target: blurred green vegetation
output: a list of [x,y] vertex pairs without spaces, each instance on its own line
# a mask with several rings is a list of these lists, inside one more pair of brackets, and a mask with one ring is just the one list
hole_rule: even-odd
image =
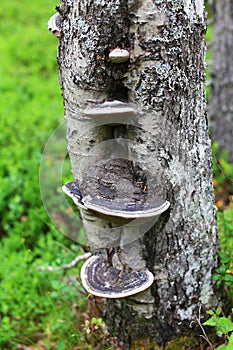
[[[20,344],[34,345],[39,343],[38,348],[55,349],[73,349],[77,342],[82,342],[82,335],[76,326],[80,323],[79,316],[85,309],[85,296],[79,282],[63,272],[51,272],[38,270],[38,266],[61,265],[69,262],[81,252],[79,247],[60,233],[51,222],[43,206],[39,185],[39,168],[43,149],[50,135],[63,119],[63,109],[56,62],[57,39],[47,31],[47,21],[54,12],[57,2],[41,0],[35,2],[28,0],[22,2],[13,0],[1,3],[0,10],[0,77],[0,92],[1,96],[0,111],[0,181],[1,185],[0,200],[0,318],[0,349],[17,349]],[[78,277],[79,267],[75,268],[74,275]],[[70,168],[66,168],[67,176]]]
[[[0,198],[0,304],[0,349],[18,349],[22,343],[40,349],[73,349],[79,344],[84,349],[91,349],[87,342],[87,336],[80,326],[85,319],[86,304],[79,278],[79,266],[68,271],[49,272],[38,267],[58,266],[68,263],[82,252],[79,246],[61,234],[50,220],[44,208],[41,198],[39,184],[39,167],[44,147],[50,135],[63,119],[63,111],[61,93],[58,81],[57,64],[56,59],[57,39],[47,31],[47,19],[53,14],[57,2],[44,0],[30,1],[10,0],[1,3],[0,12],[0,77],[0,91],[1,95],[0,114],[0,181],[1,185]],[[226,177],[233,176],[233,166],[228,162],[226,154],[217,154],[217,145],[213,150],[217,155],[214,163],[214,183],[220,211],[218,217],[222,250],[220,270],[216,271],[215,278],[217,283],[224,283],[232,294],[233,210],[229,194]],[[71,170],[65,163],[64,176],[69,179]],[[96,326],[94,321],[88,329],[88,337]],[[208,39],[212,36],[210,27],[208,31]],[[103,331],[99,336],[102,340],[105,336]],[[208,59],[212,53],[208,50]],[[89,339],[89,344],[94,341]]]
[[213,182],[215,193],[216,204],[218,211],[217,217],[218,221],[218,227],[221,249],[219,253],[220,263],[213,276],[213,279],[216,280],[217,285],[222,285],[226,290],[230,299],[233,297],[233,165],[229,161],[227,153],[225,150],[219,151],[217,142],[213,142],[213,176],[214,174]]

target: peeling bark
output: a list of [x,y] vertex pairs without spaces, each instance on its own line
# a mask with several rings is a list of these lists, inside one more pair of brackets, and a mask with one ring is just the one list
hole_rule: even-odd
[[[189,333],[189,323],[197,312],[199,301],[207,308],[214,307],[217,303],[211,278],[212,271],[216,267],[218,243],[212,182],[212,159],[206,114],[205,91],[205,14],[203,1],[138,0],[99,0],[67,1],[61,0],[62,29],[58,56],[60,79],[63,95],[67,125],[67,142],[74,175],[84,187],[86,172],[91,159],[92,166],[109,157],[108,141],[114,139],[125,158],[133,160],[146,176],[150,188],[160,197],[170,201],[171,208],[161,216],[144,235],[136,234],[136,238],[121,245],[118,241],[122,235],[126,237],[127,227],[117,224],[119,235],[108,240],[115,246],[112,262],[116,266],[127,266],[133,269],[146,267],[155,275],[155,281],[149,290],[129,298],[106,301],[105,314],[109,330],[125,342],[126,349],[138,338],[149,336],[160,345],[171,339]],[[82,114],[92,101],[102,101],[106,99],[115,99],[125,102],[132,102],[138,106],[138,119],[119,125],[105,125]],[[112,230],[114,225],[105,218],[91,215],[92,228],[86,223],[86,231],[89,236],[103,227],[106,242],[107,230]],[[130,62],[115,65],[108,60],[109,51],[119,46],[130,51]],[[92,248],[107,256],[109,245],[99,247],[94,239]],[[116,146],[114,158],[119,151]],[[85,224],[85,214],[81,209]]]
[[213,28],[213,60],[211,72],[212,76],[211,94],[210,101],[210,116],[213,141],[218,141],[220,149],[226,149],[230,159],[233,163],[233,142],[232,144],[233,136],[233,64],[232,66],[233,56],[232,46],[233,40],[233,4],[232,0],[219,0],[214,3],[213,16],[214,21]]

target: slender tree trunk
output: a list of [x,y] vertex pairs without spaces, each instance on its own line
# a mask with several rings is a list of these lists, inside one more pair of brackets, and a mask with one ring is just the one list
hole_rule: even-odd
[[[211,278],[212,271],[216,267],[218,243],[212,183],[211,147],[208,132],[205,96],[205,68],[204,64],[206,23],[203,1],[197,0],[190,1],[150,0],[139,1],[115,0],[110,1],[78,0],[69,1],[61,0],[62,29],[58,55],[59,69],[67,123],[67,138],[74,176],[82,183],[88,182],[89,173],[85,169],[91,166],[94,173],[98,159],[111,157],[106,146],[107,141],[115,138],[119,147],[114,149],[116,159],[121,146],[148,177],[151,188],[155,189],[158,196],[171,202],[170,209],[164,213],[146,234],[118,248],[119,260],[132,269],[147,267],[156,277],[151,288],[144,292],[128,298],[106,301],[105,314],[109,330],[125,342],[125,350],[142,337],[146,343],[150,337],[157,344],[164,344],[171,339],[189,333],[189,323],[198,312],[198,302],[207,308],[216,306],[217,302]],[[139,111],[136,123],[129,122],[118,125],[96,122],[82,113],[91,102],[112,99],[136,104]],[[110,51],[117,47],[127,49],[130,53],[130,62],[113,65],[108,56]],[[112,235],[105,247],[99,247],[95,240],[90,244],[92,249],[108,253],[113,243]],[[107,230],[107,219],[96,218],[96,225]],[[91,229],[86,224],[87,236]],[[92,238],[97,233],[93,231]]]
[[219,143],[220,149],[226,149],[229,155],[229,159],[233,162],[233,94],[233,52],[232,48],[233,38],[233,4],[232,0],[219,0],[214,2],[213,11],[213,17],[214,21],[213,28],[213,52],[212,75],[212,80],[210,102],[210,113],[212,133],[213,133],[212,138]]

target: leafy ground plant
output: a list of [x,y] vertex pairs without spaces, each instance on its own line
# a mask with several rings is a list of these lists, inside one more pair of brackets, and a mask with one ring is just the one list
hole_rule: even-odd
[[216,204],[219,210],[222,210],[228,207],[233,197],[233,165],[229,161],[227,153],[225,150],[219,151],[219,147],[217,142],[214,142],[212,147],[213,153],[213,181],[215,192],[216,200]]
[[231,200],[228,207],[223,211],[218,212],[218,225],[220,241],[221,249],[219,253],[220,260],[220,264],[213,275],[213,279],[217,281],[216,282],[218,286],[222,285],[226,290],[229,298],[233,298],[233,204]]
[[[233,348],[233,323],[231,317],[231,316],[226,317],[222,315],[222,313],[220,309],[215,310],[217,311],[209,310],[208,312],[211,317],[206,321],[203,324],[203,326],[207,326],[214,327],[215,330],[218,336],[223,338],[225,343],[216,349],[232,350]],[[233,308],[232,311],[233,313]]]
[[123,343],[118,341],[117,337],[111,337],[102,318],[97,318],[93,317],[90,321],[85,319],[85,323],[83,327],[85,336],[85,338],[90,347],[90,350],[93,349],[99,350],[98,349],[104,350],[104,349],[108,350],[112,349],[113,350],[119,350],[123,349],[124,344]]

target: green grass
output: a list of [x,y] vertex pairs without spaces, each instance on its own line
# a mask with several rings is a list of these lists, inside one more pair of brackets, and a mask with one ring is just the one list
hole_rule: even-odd
[[[58,272],[38,271],[37,266],[56,265],[72,260],[78,252],[77,247],[74,245],[68,248],[63,242],[59,242],[60,237],[57,234],[49,232],[46,236],[41,236],[33,250],[26,249],[24,238],[19,236],[9,239],[3,239],[1,243],[1,271],[0,275],[1,283],[0,295],[1,305],[1,319],[0,344],[5,348],[14,349],[14,345],[19,343],[24,344],[36,344],[39,339],[44,341],[48,349],[52,348],[59,348],[65,341],[67,348],[71,349],[75,339],[73,335],[79,333],[77,325],[78,323],[77,310],[79,307],[79,313],[84,310],[84,302],[80,290],[80,284],[77,282],[70,283],[67,275],[62,272]],[[52,344],[57,344],[53,347]]]
[[[55,226],[48,216],[41,198],[39,182],[39,169],[43,150],[51,134],[63,120],[63,110],[61,93],[58,81],[56,54],[57,50],[57,39],[47,31],[47,22],[58,2],[53,1],[39,0],[35,2],[28,0],[22,1],[12,0],[2,2],[0,9],[0,91],[1,95],[0,112],[0,181],[1,185],[0,200],[0,349],[17,349],[19,344],[46,347],[46,349],[74,349],[77,345],[87,349],[92,349],[94,345],[96,324],[95,320],[83,329],[85,310],[85,297],[79,281],[79,266],[68,271],[48,272],[37,267],[60,266],[69,262],[82,252],[79,246],[64,236]],[[218,216],[222,250],[222,270],[217,272],[217,282],[226,284],[230,291],[229,279],[232,269],[233,206],[223,201],[222,209]],[[232,177],[233,167],[229,163],[225,154],[218,158],[223,170],[215,163],[214,171],[216,190],[219,194],[226,184],[225,172]],[[67,180],[71,178],[70,167],[65,162],[63,175]],[[64,160],[63,146],[55,142],[54,146]],[[104,341],[105,335],[100,322],[97,336]],[[44,162],[44,167],[49,170],[54,163],[50,158]],[[46,176],[44,187],[50,184]],[[63,202],[60,209],[65,210]],[[57,193],[62,190],[57,186]],[[106,344],[106,349],[112,348]]]
[[[0,127],[1,133],[0,137],[1,157],[0,176],[3,182],[1,188],[0,210],[5,214],[1,222],[2,230],[8,232],[17,225],[19,233],[22,227],[26,227],[24,223],[19,224],[20,218],[26,214],[46,218],[41,209],[38,182],[38,169],[43,148],[50,134],[58,124],[63,115],[61,94],[58,82],[56,56],[57,45],[56,40],[47,30],[46,23],[56,3],[52,1],[48,6],[47,2],[41,0],[37,2],[24,1],[23,5],[16,1],[12,0],[1,5],[0,14],[1,19],[0,24],[1,37],[0,42],[1,57],[0,72],[0,91],[1,95],[0,116]],[[27,221],[26,228],[31,229],[32,220]],[[28,207],[33,209],[28,213]]]

